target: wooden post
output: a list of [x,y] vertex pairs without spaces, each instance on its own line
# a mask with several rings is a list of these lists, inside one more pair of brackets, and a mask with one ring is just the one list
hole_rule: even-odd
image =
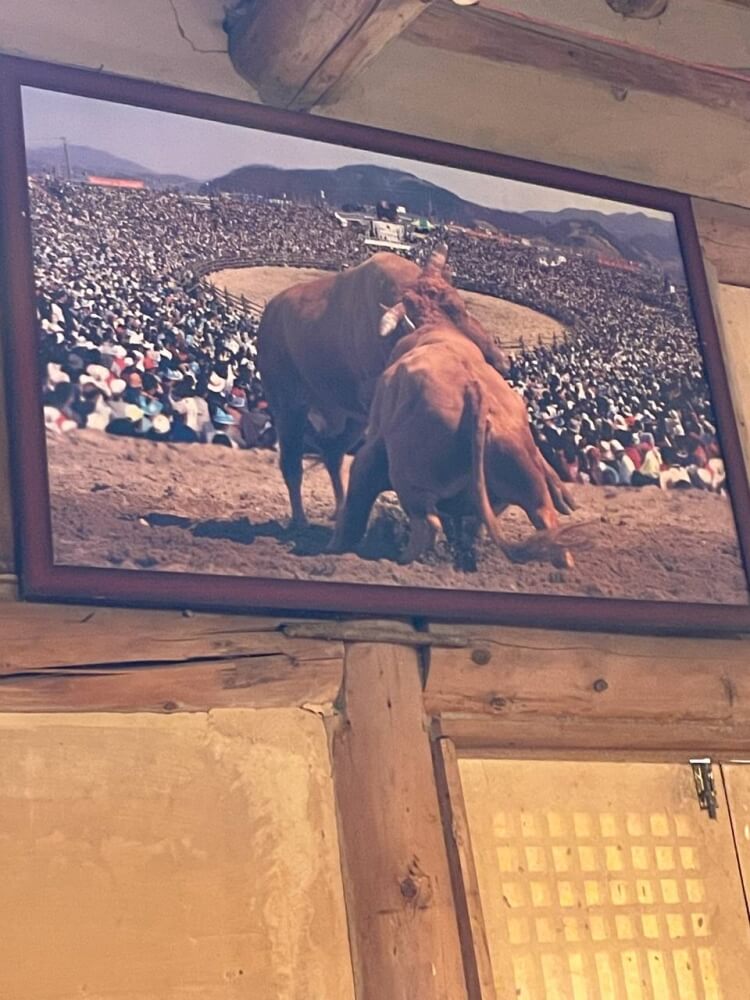
[[392,644],[353,644],[347,649],[341,713],[332,721],[332,753],[349,925],[358,1000],[466,1000],[467,992],[428,735],[425,727],[417,651]]

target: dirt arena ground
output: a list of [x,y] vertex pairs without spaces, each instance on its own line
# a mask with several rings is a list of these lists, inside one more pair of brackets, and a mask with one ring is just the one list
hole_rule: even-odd
[[[560,335],[563,326],[555,320],[526,307],[487,295],[471,292],[462,292],[472,314],[498,341],[502,347],[509,349],[517,347],[522,336],[527,344],[550,343],[555,334]],[[238,295],[244,295],[250,300],[263,304],[279,292],[293,284],[309,280],[330,272],[309,268],[278,267],[229,268],[207,276],[217,287]]]
[[[571,595],[711,602],[746,603],[747,597],[729,505],[724,498],[700,492],[574,487],[580,510],[565,520],[576,561],[575,569],[560,570],[547,563],[514,564],[491,542],[482,542],[476,572],[458,570],[445,542],[426,561],[404,567],[397,562],[408,535],[404,517],[393,494],[384,494],[375,508],[367,535],[357,554],[329,555],[324,551],[331,534],[332,495],[324,468],[309,462],[305,478],[305,498],[311,526],[296,534],[287,531],[287,500],[274,451],[232,451],[214,446],[166,444],[115,438],[98,431],[83,431],[48,441],[56,562],[64,564],[284,578]],[[505,535],[510,543],[527,538],[532,530],[523,513],[513,508],[501,517]]]

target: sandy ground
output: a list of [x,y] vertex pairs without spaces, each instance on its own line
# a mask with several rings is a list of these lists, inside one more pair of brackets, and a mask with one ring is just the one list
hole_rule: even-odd
[[[463,292],[471,313],[495,337],[502,347],[508,349],[517,348],[521,337],[529,344],[552,342],[554,334],[561,335],[562,325],[555,320],[526,307],[487,295],[471,292]],[[263,304],[279,292],[293,284],[306,281],[330,272],[309,268],[279,267],[255,267],[227,269],[210,274],[207,278],[219,287],[237,295],[244,295],[252,301]]]
[[[562,570],[542,562],[515,564],[487,540],[481,544],[477,569],[470,573],[457,568],[452,553],[444,541],[426,561],[402,567],[397,560],[407,538],[405,519],[393,495],[385,493],[374,510],[368,533],[357,554],[329,555],[324,551],[331,534],[332,495],[324,468],[309,462],[305,478],[305,498],[311,526],[293,534],[286,529],[287,500],[274,451],[239,452],[211,446],[165,444],[114,438],[97,431],[84,431],[48,441],[56,562],[65,564],[287,578],[553,594],[732,603],[748,601],[729,504],[725,498],[700,492],[574,487],[579,510],[565,521],[576,562],[574,569]],[[521,510],[511,509],[500,520],[509,543],[525,539],[533,532]]]

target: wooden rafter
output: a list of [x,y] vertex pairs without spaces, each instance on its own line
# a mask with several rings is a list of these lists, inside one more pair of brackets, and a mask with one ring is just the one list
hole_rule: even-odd
[[272,105],[305,110],[324,101],[357,73],[414,19],[424,11],[431,0],[280,0],[254,0],[245,4],[228,17],[226,26],[229,37],[229,53],[236,70],[256,87],[262,100]]
[[643,91],[686,100],[750,120],[750,70],[728,68],[694,62],[588,32],[578,31],[515,12],[477,7],[462,10],[445,0],[437,0],[404,34],[405,39],[416,44],[502,62],[532,66],[542,70],[596,80],[609,84],[618,98],[624,99],[629,91]]

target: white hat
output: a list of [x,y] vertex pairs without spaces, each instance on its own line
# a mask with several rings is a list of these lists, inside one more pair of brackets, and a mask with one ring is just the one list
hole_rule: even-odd
[[61,383],[70,381],[68,374],[64,372],[59,364],[50,361],[47,366],[47,378],[50,384],[55,385]]
[[109,385],[110,390],[113,395],[118,395],[122,394],[125,390],[127,386],[126,381],[120,378],[112,379]]
[[220,377],[216,372],[212,372],[209,378],[207,386],[209,391],[219,393],[224,392],[226,385],[226,380]]
[[155,433],[162,435],[168,433],[171,427],[171,423],[168,417],[164,414],[160,413],[153,417],[152,424],[152,428]]

